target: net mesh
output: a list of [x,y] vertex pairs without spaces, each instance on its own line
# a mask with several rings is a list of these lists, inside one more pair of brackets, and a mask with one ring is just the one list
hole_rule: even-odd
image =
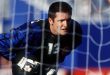
[[[61,1],[65,1],[69,3],[73,8],[73,13],[72,18],[76,20],[80,23],[82,30],[82,35],[77,34],[77,35],[82,36],[82,43],[75,49],[65,58],[64,62],[60,64],[63,67],[69,69],[71,69],[72,73],[71,75],[75,75],[77,71],[77,75],[79,72],[83,74],[83,72],[85,72],[84,75],[95,74],[94,67],[97,71],[97,75],[104,75],[105,70],[102,69],[109,69],[110,65],[110,56],[109,52],[110,46],[110,42],[109,38],[110,38],[109,34],[110,34],[109,15],[110,9],[109,4],[109,0],[108,1],[98,0],[100,1],[92,0],[70,0],[59,0]],[[9,4],[10,6],[10,18],[4,19],[3,17],[3,28],[4,28],[3,32],[8,32],[11,27],[12,28],[17,27],[25,22],[28,22],[32,20],[39,19],[43,19],[47,18],[47,11],[50,4],[55,1],[60,1],[58,0],[44,0],[46,1],[40,0],[32,0],[34,1],[28,0],[10,0]],[[26,53],[27,52],[28,44],[28,37],[26,37],[26,40],[25,40],[27,44],[25,46],[25,51]],[[29,34],[29,24],[27,24],[26,36],[30,35]],[[13,47],[12,40],[10,42],[10,50],[12,50]],[[43,57],[43,50],[41,50],[41,60]],[[9,58],[11,59],[12,57],[12,52],[10,52]],[[12,35],[11,33],[12,38],[10,39],[13,39],[13,31],[11,31]],[[41,69],[40,74],[42,75],[42,71]],[[42,46],[44,43],[44,41],[42,41]],[[1,67],[1,71],[3,72]],[[7,74],[5,75],[9,75],[11,74]],[[45,25],[45,24],[46,23],[42,24]],[[42,34],[43,36],[45,35],[43,34]],[[25,55],[26,57],[28,56],[26,55]],[[43,60],[40,61],[43,62]],[[58,62],[56,62],[57,64],[58,64]],[[41,68],[42,70],[42,65]],[[3,66],[5,66],[4,64]],[[25,73],[23,74],[25,75]],[[10,28],[9,27],[10,25]],[[74,71],[75,70],[75,73]]]

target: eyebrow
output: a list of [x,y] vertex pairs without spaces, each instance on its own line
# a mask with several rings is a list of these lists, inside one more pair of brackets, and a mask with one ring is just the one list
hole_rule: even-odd
[[61,19],[57,21],[63,21],[67,19]]
[[68,19],[61,19],[57,21],[59,21],[70,20],[72,19],[70,18]]

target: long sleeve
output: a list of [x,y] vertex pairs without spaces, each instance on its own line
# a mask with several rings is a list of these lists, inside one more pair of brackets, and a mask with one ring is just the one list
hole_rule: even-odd
[[[12,52],[12,49],[16,47],[18,43],[22,43],[21,44],[25,43],[25,40],[22,40],[26,38],[25,37],[26,33],[18,30],[17,29],[13,29],[9,32],[11,33],[8,33],[0,34],[0,55],[4,56],[5,58],[9,58],[10,54],[11,54],[11,58],[12,58],[16,55]],[[10,52],[11,52],[11,53],[10,53]]]
[[[4,56],[5,58],[9,59],[10,54],[11,54],[11,58],[14,58],[16,54],[16,52],[19,52],[15,50],[25,50],[26,45],[28,49],[29,48],[33,48],[38,46],[39,45],[40,45],[41,40],[40,42],[42,29],[41,26],[37,23],[39,22],[33,21],[32,21],[28,23],[25,23],[22,25],[16,28],[11,30],[9,33],[1,34],[0,35],[0,55]],[[31,51],[35,52],[32,50],[31,50]]]

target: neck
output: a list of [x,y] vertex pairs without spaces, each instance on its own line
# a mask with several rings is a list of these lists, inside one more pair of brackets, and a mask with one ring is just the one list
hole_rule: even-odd
[[56,31],[53,29],[52,25],[50,25],[50,31],[53,35],[57,35]]

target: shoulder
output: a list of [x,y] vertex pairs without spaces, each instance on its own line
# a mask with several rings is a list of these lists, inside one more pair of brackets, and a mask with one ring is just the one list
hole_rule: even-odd
[[72,19],[71,23],[69,24],[71,24],[70,27],[70,32],[72,32],[72,36],[70,35],[72,38],[70,39],[70,43],[72,39],[73,41],[72,37],[73,39],[73,34],[74,36],[74,48],[78,47],[81,43],[82,41],[82,29],[81,24],[76,21]]
[[42,27],[47,24],[48,24],[48,20],[47,19],[43,20],[44,19],[40,19],[32,21],[31,22],[30,26],[38,26]]
[[23,24],[16,28],[18,30],[26,30],[27,28],[32,29],[42,29],[42,27],[45,23],[46,25],[48,21],[47,20],[43,20],[40,19],[36,20],[35,20],[27,22]]
[[80,25],[81,24],[76,21],[72,19],[71,20],[71,24],[77,26],[75,25],[80,26]]
[[72,19],[70,23],[70,32],[74,32],[73,31],[78,34],[82,34],[82,31],[81,24],[76,21]]
[[37,20],[31,21],[31,24],[29,26],[30,30],[31,28],[36,29],[41,29],[46,27],[46,29],[49,25],[48,20],[46,18],[45,20],[39,19],[41,20]]

